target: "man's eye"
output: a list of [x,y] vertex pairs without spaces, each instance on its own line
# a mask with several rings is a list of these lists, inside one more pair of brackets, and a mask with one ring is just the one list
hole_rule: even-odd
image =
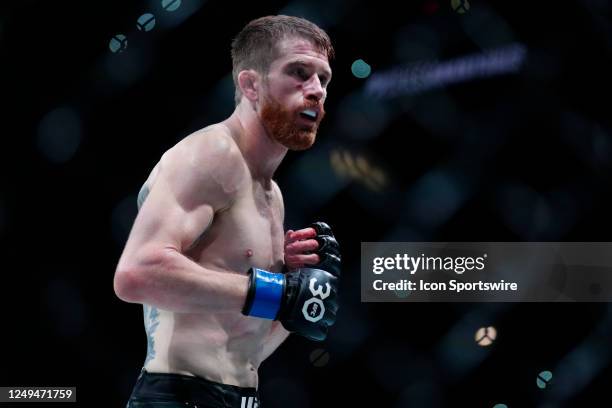
[[303,68],[297,68],[295,71],[296,75],[301,79],[304,80],[308,79],[308,76],[306,72]]

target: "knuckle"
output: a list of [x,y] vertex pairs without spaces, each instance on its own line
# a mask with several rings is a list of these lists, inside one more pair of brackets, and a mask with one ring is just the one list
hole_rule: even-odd
[[311,227],[316,231],[317,235],[331,235],[331,229],[327,223],[319,221],[312,224],[309,226]]

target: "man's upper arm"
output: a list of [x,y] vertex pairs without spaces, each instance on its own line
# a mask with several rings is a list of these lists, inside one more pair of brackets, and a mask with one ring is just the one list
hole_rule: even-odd
[[212,221],[215,212],[228,207],[234,198],[240,185],[244,180],[245,171],[241,154],[232,139],[225,134],[213,131],[195,135],[181,142],[165,154],[160,164],[160,168],[136,218],[118,268],[140,262],[142,258],[162,249],[172,249],[182,253],[192,244]]

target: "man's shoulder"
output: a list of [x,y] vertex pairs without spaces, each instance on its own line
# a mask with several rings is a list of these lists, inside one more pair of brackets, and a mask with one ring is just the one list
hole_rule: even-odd
[[164,160],[171,162],[171,167],[175,168],[177,176],[192,185],[196,184],[202,195],[207,197],[230,198],[244,185],[248,175],[245,160],[235,141],[229,132],[221,125],[213,125],[195,132],[186,137],[169,150],[164,156]]
[[171,162],[173,167],[188,168],[197,172],[201,172],[208,173],[212,170],[223,168],[228,169],[235,168],[246,162],[234,139],[223,125],[212,125],[192,133],[181,140],[167,151],[163,155],[161,161],[165,163]]
[[234,139],[228,129],[224,126],[220,124],[215,124],[199,130],[191,134],[178,143],[175,147],[192,152],[194,158],[211,159],[220,158],[218,159],[230,160],[234,165],[236,161],[245,161]]

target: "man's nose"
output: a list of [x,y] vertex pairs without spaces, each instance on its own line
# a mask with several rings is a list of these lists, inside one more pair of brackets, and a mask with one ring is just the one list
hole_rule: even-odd
[[317,75],[313,75],[311,79],[305,84],[304,89],[305,99],[316,101],[320,101],[325,99],[326,94],[326,90],[322,87]]

